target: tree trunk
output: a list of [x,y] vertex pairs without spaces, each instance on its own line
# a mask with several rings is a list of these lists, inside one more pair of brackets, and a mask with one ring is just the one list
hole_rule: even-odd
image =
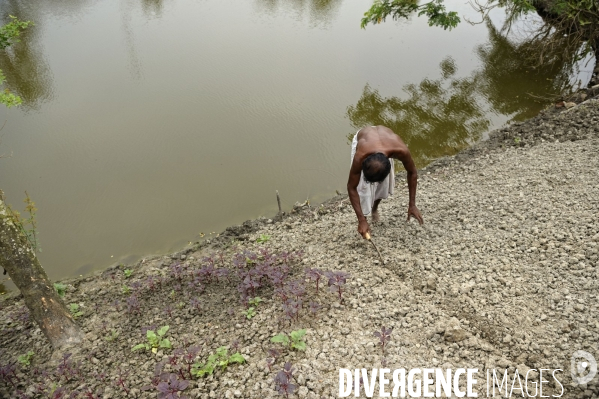
[[80,343],[83,337],[81,331],[50,281],[26,238],[14,221],[5,204],[2,191],[0,191],[0,264],[7,272],[22,294],[32,317],[55,349]]

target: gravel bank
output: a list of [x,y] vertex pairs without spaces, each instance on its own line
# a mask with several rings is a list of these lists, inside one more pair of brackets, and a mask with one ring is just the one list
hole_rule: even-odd
[[[33,364],[28,368],[17,365],[13,379],[17,388],[0,379],[0,397],[17,397],[18,390],[32,397],[48,397],[52,380],[72,391],[97,393],[97,398],[156,397],[158,390],[140,391],[143,385],[151,385],[156,363],[172,359],[173,351],[131,352],[131,347],[143,341],[141,327],[170,325],[168,335],[174,348],[200,347],[199,359],[205,359],[222,344],[241,353],[247,362],[193,381],[181,393],[194,398],[279,398],[273,378],[287,360],[294,365],[297,389],[290,397],[311,398],[338,398],[340,368],[476,368],[480,371],[477,389],[483,397],[485,369],[508,369],[508,376],[531,369],[562,369],[563,398],[598,397],[599,377],[580,387],[572,384],[569,359],[576,350],[585,350],[599,358],[598,274],[599,234],[599,100],[590,100],[566,111],[545,113],[536,118],[493,132],[491,139],[453,157],[439,160],[420,172],[417,202],[426,224],[406,223],[407,185],[398,179],[395,198],[381,204],[382,222],[372,227],[373,237],[387,263],[381,264],[373,248],[357,236],[355,215],[346,197],[340,196],[319,207],[297,206],[290,215],[233,226],[210,244],[197,245],[170,256],[149,258],[128,267],[134,273],[127,279],[119,267],[98,275],[68,282],[65,303],[79,303],[84,314],[79,319],[88,340],[75,357],[82,364],[70,367],[81,371],[70,376],[50,361],[50,352],[39,330],[26,321],[22,301],[12,298],[0,302],[0,367],[33,348]],[[304,307],[296,320],[286,321],[276,289],[266,284],[255,293],[265,300],[256,307],[256,315],[248,320],[240,303],[235,272],[203,283],[200,289],[192,283],[199,270],[214,261],[216,268],[236,269],[232,258],[245,250],[258,254],[257,263],[264,261],[261,249],[280,256],[273,263],[283,265],[286,251],[304,251],[289,258],[287,281],[305,281],[305,267],[350,273],[340,304],[337,295],[322,288],[316,293],[314,282],[305,282]],[[267,349],[278,347],[268,341],[276,334],[306,328],[306,351],[284,350],[269,370]],[[394,328],[384,356],[373,333],[383,326]],[[560,386],[553,382],[545,385],[544,395],[560,395]],[[322,307],[312,315],[307,303],[315,302]],[[44,395],[35,396],[35,383],[43,384]],[[166,371],[175,372],[181,365],[166,365]],[[176,263],[180,263],[182,277],[178,277]],[[123,293],[123,284],[133,292]]]

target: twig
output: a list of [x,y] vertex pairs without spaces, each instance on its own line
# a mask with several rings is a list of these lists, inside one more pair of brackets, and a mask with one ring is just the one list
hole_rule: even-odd
[[281,202],[280,197],[278,191],[279,190],[276,190],[276,194],[278,206],[279,214],[282,213]]

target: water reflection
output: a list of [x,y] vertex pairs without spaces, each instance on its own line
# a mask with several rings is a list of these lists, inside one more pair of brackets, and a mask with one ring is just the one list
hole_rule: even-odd
[[141,0],[142,9],[146,17],[153,18],[161,18],[163,10],[164,3],[163,5],[163,0]]
[[394,96],[383,98],[378,91],[367,84],[356,105],[348,107],[347,114],[353,126],[358,129],[364,126],[380,124],[387,126],[399,134],[410,148],[417,166],[421,167],[438,157],[452,154],[480,139],[482,134],[491,127],[491,113],[502,115],[510,120],[522,120],[534,116],[572,80],[572,64],[567,62],[571,57],[564,52],[564,62],[550,62],[534,68],[530,61],[536,56],[531,42],[518,42],[510,41],[488,22],[489,40],[487,44],[477,47],[476,52],[482,63],[481,67],[472,72],[468,78],[456,79],[456,68],[452,58],[447,58],[440,64],[441,78],[434,80],[426,78],[419,85],[407,84],[402,90],[408,94],[407,100]]
[[257,0],[256,4],[261,12],[273,15],[281,11],[285,11],[289,10],[297,16],[297,19],[302,19],[305,14],[308,13],[310,22],[315,26],[324,27],[330,24],[333,20],[338,10],[342,3],[342,0]]
[[561,52],[562,56],[559,61],[546,62],[533,69],[534,62],[540,55],[541,47],[535,46],[529,41],[516,42],[510,40],[504,35],[491,23],[487,22],[489,38],[488,44],[478,47],[476,51],[482,62],[482,69],[478,72],[484,77],[480,91],[484,94],[492,106],[494,111],[501,114],[512,115],[513,120],[521,120],[535,116],[541,110],[544,103],[558,96],[562,90],[569,85],[570,79],[573,73],[572,59],[568,62],[567,58],[571,58],[567,51]]
[[381,124],[387,126],[400,135],[410,149],[418,167],[422,167],[435,158],[455,153],[480,138],[482,133],[488,129],[490,122],[479,104],[480,100],[478,90],[481,78],[479,73],[465,79],[456,78],[457,69],[452,58],[447,58],[440,63],[441,76],[438,80],[425,79],[418,85],[412,84],[406,85],[403,89],[408,95],[407,99],[396,97],[382,98],[378,92],[367,84],[357,105],[348,107],[347,113],[352,124],[357,128],[364,126]]
[[[34,40],[39,33],[39,26],[30,26],[20,37],[21,41],[12,45],[5,50],[0,52],[0,67],[6,78],[5,86],[14,94],[20,96],[22,100],[22,109],[38,109],[42,103],[52,98],[52,76],[50,68],[45,61],[41,50]],[[33,20],[22,12],[18,2],[8,2],[11,6],[2,17],[0,24],[4,25],[10,21],[8,15],[14,15],[23,20]]]

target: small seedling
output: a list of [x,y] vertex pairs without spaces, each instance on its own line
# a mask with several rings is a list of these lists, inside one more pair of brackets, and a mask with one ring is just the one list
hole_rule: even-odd
[[315,268],[305,269],[306,276],[311,280],[316,282],[316,291],[318,294],[319,288],[319,283],[321,279],[324,275],[324,273],[322,270]]
[[293,331],[288,335],[284,333],[280,333],[275,336],[271,338],[271,342],[276,343],[281,343],[285,346],[302,351],[306,350],[306,344],[304,338],[306,332],[305,328],[300,330]]
[[124,277],[126,278],[130,278],[133,273],[133,270],[129,269],[125,269],[123,273],[124,273]]
[[330,271],[325,273],[328,280],[329,291],[335,293],[335,291],[338,295],[340,303],[342,303],[342,296],[343,288],[346,283],[348,278],[350,277],[349,273],[341,271]]
[[383,357],[385,354],[385,348],[386,346],[389,342],[391,338],[392,328],[387,329],[383,326],[380,332],[375,332],[374,335],[375,337],[379,338],[379,339],[383,354]]
[[254,297],[256,298],[251,299],[248,301],[249,305],[256,307],[257,307],[259,303],[263,301],[264,300],[259,297]]
[[519,137],[515,137],[514,140],[515,144],[519,144],[521,142],[521,138]]
[[67,286],[63,284],[59,283],[54,283],[54,287],[56,291],[60,297],[64,297],[64,296],[66,293]]
[[200,377],[213,374],[214,370],[219,366],[223,372],[231,364],[236,363],[241,364],[245,362],[245,358],[238,352],[232,355],[228,356],[228,350],[226,346],[222,346],[217,349],[215,354],[210,355],[207,362],[205,364],[195,363],[191,371],[193,376]]
[[79,317],[83,315],[83,311],[80,310],[80,306],[79,305],[75,303],[71,303],[69,306],[69,309],[73,317],[73,318],[77,319]]
[[247,317],[245,318],[249,319],[253,318],[256,314],[256,312],[254,307],[249,307],[247,310],[243,310],[242,313]]
[[111,342],[116,341],[116,338],[117,340],[119,333],[114,330],[113,330],[105,337],[106,341]]
[[125,295],[129,295],[131,292],[131,288],[129,286],[125,285],[123,285],[122,288],[122,293]]
[[34,352],[32,351],[28,351],[26,354],[18,356],[18,362],[24,367],[29,367],[31,363],[31,360],[34,355]]
[[136,351],[141,349],[150,350],[156,354],[159,348],[171,349],[172,346],[168,338],[163,338],[169,329],[169,325],[162,327],[155,332],[152,330],[147,330],[146,335],[147,343],[143,343],[136,345],[132,348],[132,351]]
[[261,244],[269,241],[271,237],[270,235],[262,234],[256,239],[256,242]]

